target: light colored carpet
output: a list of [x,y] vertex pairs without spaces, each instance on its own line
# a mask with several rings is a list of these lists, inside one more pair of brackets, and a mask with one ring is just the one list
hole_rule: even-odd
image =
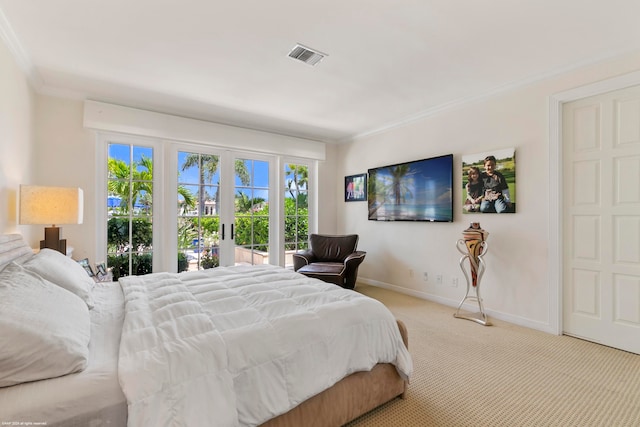
[[414,373],[404,400],[396,399],[348,424],[348,426],[453,426],[457,427],[578,426],[582,427],[593,426],[640,426],[640,356],[565,336],[556,336],[491,319],[494,325],[488,327],[453,317],[454,308],[445,306],[376,287],[359,284],[357,290],[383,302],[408,327],[409,347],[414,363]]

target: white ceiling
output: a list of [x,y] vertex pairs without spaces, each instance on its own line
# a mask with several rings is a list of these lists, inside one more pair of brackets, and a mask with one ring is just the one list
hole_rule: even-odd
[[[640,0],[233,0],[0,0],[0,33],[26,69],[39,92],[102,101],[329,142],[339,142],[385,129],[437,110],[576,67],[640,49]],[[295,61],[286,55],[297,42],[330,55],[314,67]]]

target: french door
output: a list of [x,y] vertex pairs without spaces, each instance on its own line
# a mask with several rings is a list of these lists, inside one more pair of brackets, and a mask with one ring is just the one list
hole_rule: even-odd
[[208,150],[203,147],[180,147],[177,152],[177,197],[178,271],[193,270],[238,264],[267,264],[274,251],[272,245],[273,215],[271,195],[275,193],[272,189],[275,178],[273,157],[229,151]]

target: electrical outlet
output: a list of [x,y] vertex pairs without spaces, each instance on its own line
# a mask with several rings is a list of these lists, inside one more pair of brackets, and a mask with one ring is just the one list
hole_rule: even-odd
[[439,275],[436,275],[436,284],[442,284],[443,282],[443,276],[441,274],[437,274]]
[[409,277],[412,278],[413,278],[414,274],[413,270],[411,269],[409,269]]
[[451,282],[451,286],[453,287],[457,287],[458,285],[459,280],[458,277],[452,277]]
[[428,272],[423,272],[423,279],[426,283],[428,280]]

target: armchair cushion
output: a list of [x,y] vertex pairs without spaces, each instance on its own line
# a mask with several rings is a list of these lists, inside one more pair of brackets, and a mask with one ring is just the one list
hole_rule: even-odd
[[298,272],[307,276],[316,278],[326,282],[338,284],[338,285],[342,286],[344,282],[343,276],[345,269],[345,263],[325,262],[315,262],[301,268]]

